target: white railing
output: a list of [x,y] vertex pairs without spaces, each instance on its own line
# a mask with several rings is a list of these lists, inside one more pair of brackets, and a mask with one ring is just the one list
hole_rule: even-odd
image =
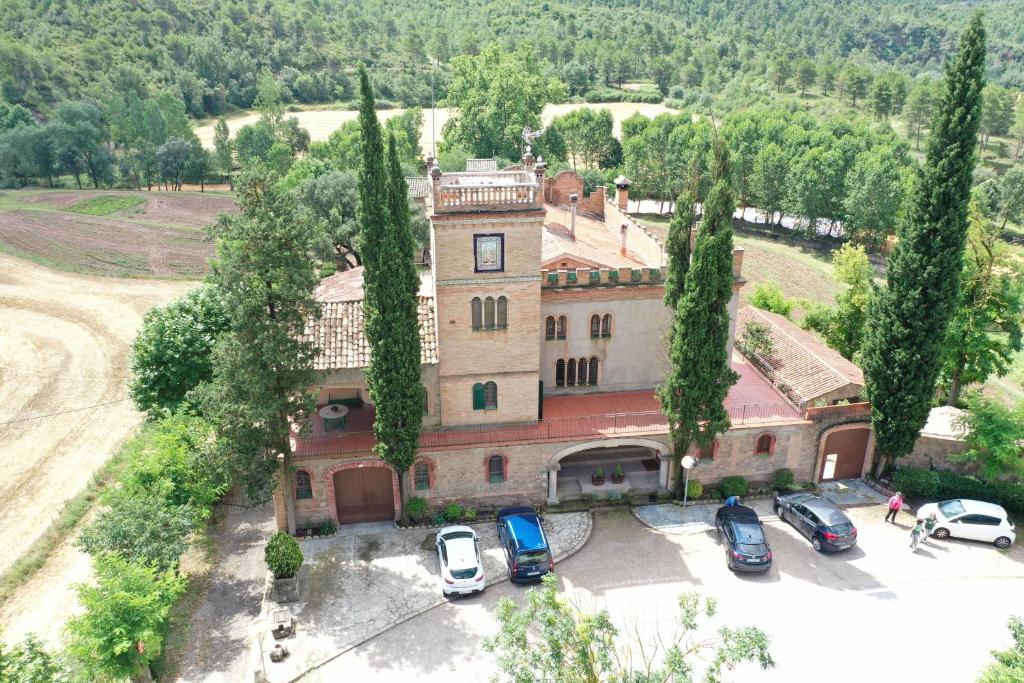
[[433,189],[434,197],[434,209],[435,213],[487,210],[542,208],[542,193],[533,174],[519,172],[489,174],[446,174],[434,181]]

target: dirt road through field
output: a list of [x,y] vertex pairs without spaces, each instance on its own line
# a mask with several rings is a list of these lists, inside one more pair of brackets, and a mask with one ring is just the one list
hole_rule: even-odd
[[65,501],[83,488],[93,473],[138,426],[143,418],[126,399],[130,344],[146,310],[175,298],[195,285],[189,282],[95,277],[56,272],[0,253],[0,461],[3,467],[0,490],[0,572],[5,571],[43,532]]

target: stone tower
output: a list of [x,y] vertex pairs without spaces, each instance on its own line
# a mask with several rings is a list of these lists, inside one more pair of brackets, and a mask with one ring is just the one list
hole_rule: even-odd
[[432,195],[431,232],[432,264],[437,320],[441,421],[444,426],[531,422],[538,419],[539,391],[541,257],[543,222],[543,168],[528,151],[523,158],[523,170],[500,171],[475,159],[468,172],[444,173],[435,165],[429,170]]

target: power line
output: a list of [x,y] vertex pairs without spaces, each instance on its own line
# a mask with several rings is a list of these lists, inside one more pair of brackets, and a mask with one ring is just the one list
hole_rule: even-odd
[[5,426],[18,423],[36,420],[84,411],[107,406],[130,400],[129,396],[123,398],[79,408],[62,411],[52,413],[17,419],[1,423],[0,426]]

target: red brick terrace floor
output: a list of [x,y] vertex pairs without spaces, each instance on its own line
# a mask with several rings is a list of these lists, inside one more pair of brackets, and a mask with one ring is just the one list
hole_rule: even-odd
[[[532,425],[480,426],[422,431],[420,437],[420,448],[425,451],[461,446],[592,438],[620,435],[650,435],[667,433],[668,425],[653,390],[642,390],[591,394],[566,395],[544,398],[544,420]],[[727,395],[726,404],[733,426],[802,420],[802,412],[792,404],[738,354],[734,354],[731,365],[741,377]],[[294,448],[297,458],[370,452],[374,443],[372,428],[374,408],[367,405],[350,411],[346,430],[324,433],[322,419],[315,417],[312,438],[295,438]]]

